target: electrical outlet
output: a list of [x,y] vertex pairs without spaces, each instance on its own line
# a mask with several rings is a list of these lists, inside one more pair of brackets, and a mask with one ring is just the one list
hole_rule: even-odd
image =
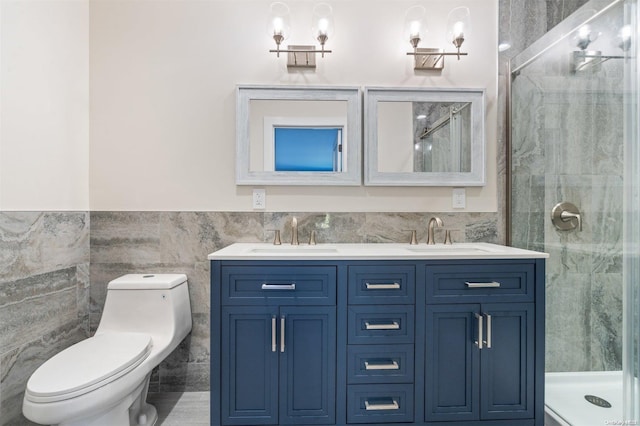
[[265,209],[266,201],[266,194],[265,189],[253,189],[253,198],[252,203],[253,209]]
[[466,192],[465,188],[454,188],[452,191],[452,208],[457,209],[462,209],[466,208]]

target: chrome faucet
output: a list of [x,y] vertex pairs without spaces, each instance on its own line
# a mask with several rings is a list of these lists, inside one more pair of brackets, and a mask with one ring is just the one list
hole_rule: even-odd
[[431,218],[428,223],[428,225],[427,244],[432,245],[436,244],[435,243],[434,236],[434,228],[435,226],[442,227],[444,226],[443,222],[440,218],[436,216]]
[[292,228],[291,245],[299,245],[298,234],[298,229],[297,218],[293,216],[292,223]]

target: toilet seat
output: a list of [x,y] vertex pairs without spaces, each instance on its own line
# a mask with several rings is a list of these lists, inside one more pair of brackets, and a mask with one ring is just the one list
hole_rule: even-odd
[[33,402],[53,402],[73,398],[91,391],[107,384],[126,374],[140,364],[149,354],[153,345],[151,337],[147,334],[122,332],[100,334],[80,342],[64,350],[47,361],[34,372],[28,382],[25,397]]

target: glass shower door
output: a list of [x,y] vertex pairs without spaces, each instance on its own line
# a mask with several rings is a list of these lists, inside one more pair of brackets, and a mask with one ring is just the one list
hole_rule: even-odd
[[[627,411],[622,413],[623,384],[638,376],[638,232],[638,188],[640,180],[637,143],[638,103],[635,40],[624,42],[625,26],[635,27],[635,1],[608,1],[592,0],[511,61],[510,236],[512,246],[544,251],[550,254],[547,264],[546,372],[559,374],[547,376],[547,390],[551,379],[603,382],[608,387],[613,379],[619,384],[614,393],[587,388],[584,393],[600,396],[618,408],[618,413],[606,412],[607,421],[636,420],[639,402],[632,385],[624,385]],[[575,418],[575,425],[580,426],[580,415],[588,412],[577,407],[575,414],[561,414],[562,419]],[[576,403],[590,404],[584,395],[576,395]],[[557,405],[571,405],[564,400]]]

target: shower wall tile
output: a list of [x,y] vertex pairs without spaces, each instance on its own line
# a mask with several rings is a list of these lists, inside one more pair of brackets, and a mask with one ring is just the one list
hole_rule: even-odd
[[0,212],[0,316],[0,425],[15,425],[30,424],[21,414],[22,397],[28,378],[37,367],[54,354],[88,336],[88,310],[89,212]]
[[591,351],[591,334],[590,319],[591,309],[590,274],[574,273],[547,273],[546,296],[546,371],[587,371],[590,365]]
[[622,370],[623,307],[622,296],[622,284],[623,278],[622,273],[607,273],[605,274],[593,274],[592,279],[591,294],[592,302],[591,325],[592,333],[592,354],[590,370]]

